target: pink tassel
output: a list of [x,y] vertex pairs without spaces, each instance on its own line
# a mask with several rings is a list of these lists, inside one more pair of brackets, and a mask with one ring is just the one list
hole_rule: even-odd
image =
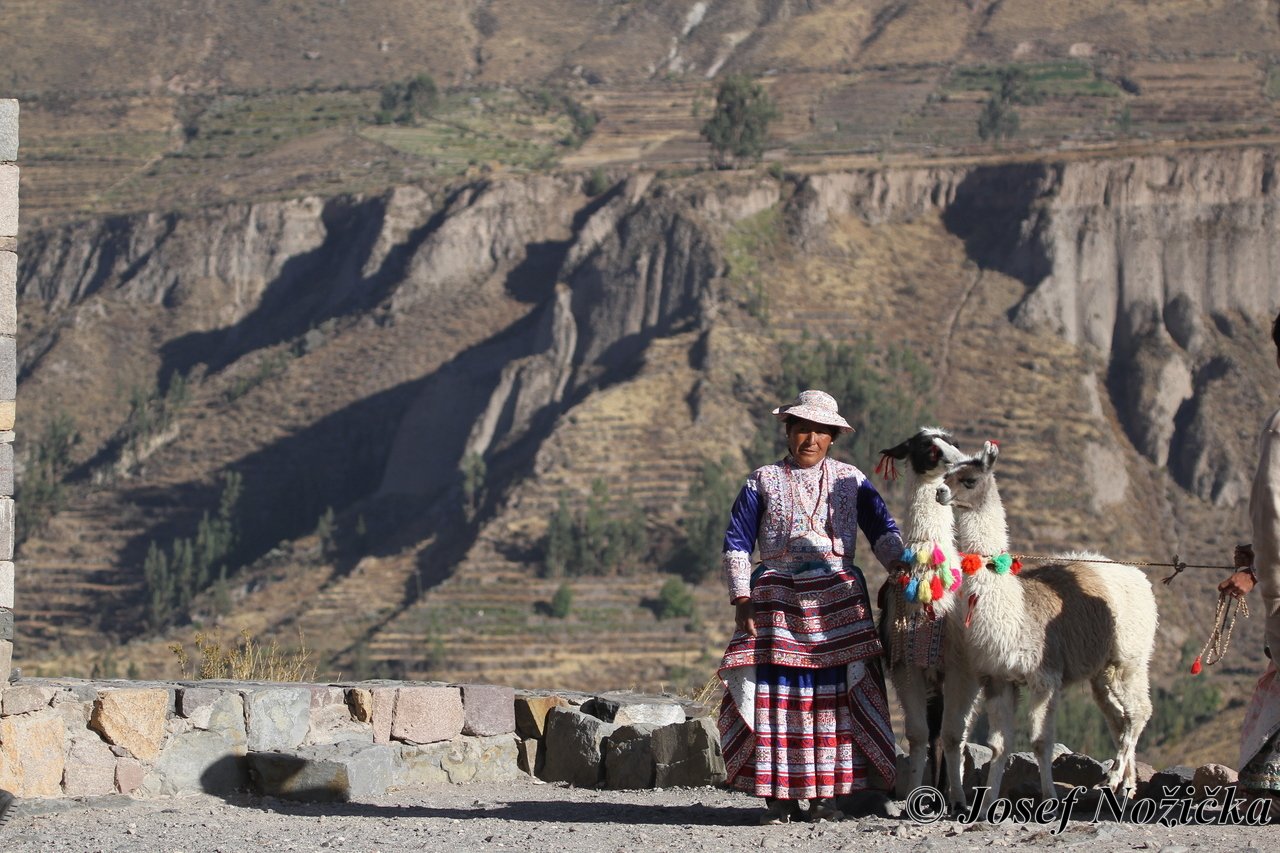
[[951,572],[953,580],[949,588],[949,591],[955,591],[960,587],[962,580],[961,572],[955,568],[951,568]]
[[945,554],[935,545],[932,556],[932,561],[934,566],[940,566],[944,564],[946,560]]

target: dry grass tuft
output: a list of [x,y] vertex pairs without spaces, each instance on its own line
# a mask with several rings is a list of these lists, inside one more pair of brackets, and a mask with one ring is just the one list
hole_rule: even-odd
[[224,679],[248,681],[307,682],[315,680],[316,666],[311,660],[312,651],[307,648],[300,631],[298,648],[290,653],[282,650],[274,638],[266,647],[259,644],[247,629],[241,629],[238,644],[223,647],[220,640],[197,632],[194,642],[201,657],[199,669],[193,672],[189,655],[182,643],[174,643],[169,647],[178,659],[183,679]]

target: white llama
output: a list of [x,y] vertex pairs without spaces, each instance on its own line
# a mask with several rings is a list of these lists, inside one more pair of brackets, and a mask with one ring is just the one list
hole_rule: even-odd
[[[952,445],[950,435],[939,428],[926,428],[895,447],[881,451],[882,463],[894,471],[892,459],[908,461],[907,508],[899,523],[904,546],[903,561],[909,569],[892,576],[882,593],[880,633],[885,647],[890,678],[903,709],[909,753],[907,791],[923,784],[930,743],[930,699],[936,701],[942,679],[945,615],[952,610],[961,581],[952,510],[936,499],[948,465],[968,458]],[[948,647],[945,662],[947,673],[960,665]]]
[[[950,467],[937,501],[954,506],[963,577],[952,636],[960,638],[970,671],[982,682],[987,704],[992,755],[987,781],[993,796],[999,796],[1007,747],[1012,738],[1018,685],[1028,692],[1032,744],[1039,766],[1042,797],[1055,797],[1051,769],[1056,708],[1063,685],[1087,679],[1118,748],[1106,782],[1119,793],[1131,794],[1136,786],[1136,743],[1151,714],[1148,674],[1157,623],[1157,607],[1149,580],[1137,567],[1074,561],[1095,555],[1067,554],[1058,562],[1024,570],[1009,556],[1006,517],[993,474],[999,446],[988,441],[981,452]],[[976,682],[969,682],[970,701],[953,701],[949,690],[942,735],[954,809],[967,807],[960,781],[961,749],[970,718]]]

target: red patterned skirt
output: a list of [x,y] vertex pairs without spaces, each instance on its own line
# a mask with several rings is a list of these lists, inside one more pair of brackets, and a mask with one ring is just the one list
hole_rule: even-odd
[[[718,722],[730,786],[762,796],[784,799],[830,797],[870,788],[893,788],[896,765],[893,736],[879,659],[881,651],[862,574],[855,566],[838,570],[795,574],[766,567],[752,582],[757,637],[736,633],[727,648],[720,672],[726,687]],[[743,681],[752,685],[743,692]]]

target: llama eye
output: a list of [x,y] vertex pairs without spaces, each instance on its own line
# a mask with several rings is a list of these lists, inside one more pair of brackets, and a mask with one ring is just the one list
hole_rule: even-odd
[[966,478],[961,481],[962,485],[967,489],[971,489],[975,487],[977,482],[976,478]]

